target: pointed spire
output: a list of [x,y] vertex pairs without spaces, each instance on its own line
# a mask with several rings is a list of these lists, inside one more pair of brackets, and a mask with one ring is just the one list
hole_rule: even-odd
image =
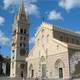
[[25,12],[24,1],[22,0],[20,2],[20,11],[18,12],[23,13]]

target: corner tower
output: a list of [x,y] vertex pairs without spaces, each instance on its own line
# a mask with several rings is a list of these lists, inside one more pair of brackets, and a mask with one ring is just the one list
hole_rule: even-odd
[[11,69],[10,76],[13,77],[26,77],[27,73],[27,62],[25,62],[26,57],[28,56],[29,50],[29,27],[28,16],[26,16],[24,5],[23,0],[21,0],[21,2],[19,10],[14,20],[12,34],[13,32],[12,37],[12,43],[11,58]]

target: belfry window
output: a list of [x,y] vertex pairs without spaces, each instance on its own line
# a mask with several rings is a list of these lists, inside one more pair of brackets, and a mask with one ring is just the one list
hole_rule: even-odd
[[22,43],[20,43],[20,47],[22,47]]
[[23,29],[20,29],[20,33],[23,33]]
[[21,48],[20,51],[20,56],[25,56],[26,50],[23,48]]
[[24,34],[26,34],[26,29],[24,29]]

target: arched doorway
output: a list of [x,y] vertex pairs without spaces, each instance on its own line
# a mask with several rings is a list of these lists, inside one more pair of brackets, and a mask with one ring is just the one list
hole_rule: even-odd
[[58,70],[57,73],[58,71],[57,75],[58,73],[58,78],[63,78],[64,72],[63,74],[63,70],[65,66],[62,60],[61,59],[57,59],[55,63],[55,69]]

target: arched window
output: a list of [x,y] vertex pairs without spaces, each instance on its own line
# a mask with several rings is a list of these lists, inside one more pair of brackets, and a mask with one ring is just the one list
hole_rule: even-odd
[[20,29],[20,33],[22,34],[23,33],[23,29]]
[[25,56],[26,50],[23,48],[21,48],[20,51],[20,56]]

